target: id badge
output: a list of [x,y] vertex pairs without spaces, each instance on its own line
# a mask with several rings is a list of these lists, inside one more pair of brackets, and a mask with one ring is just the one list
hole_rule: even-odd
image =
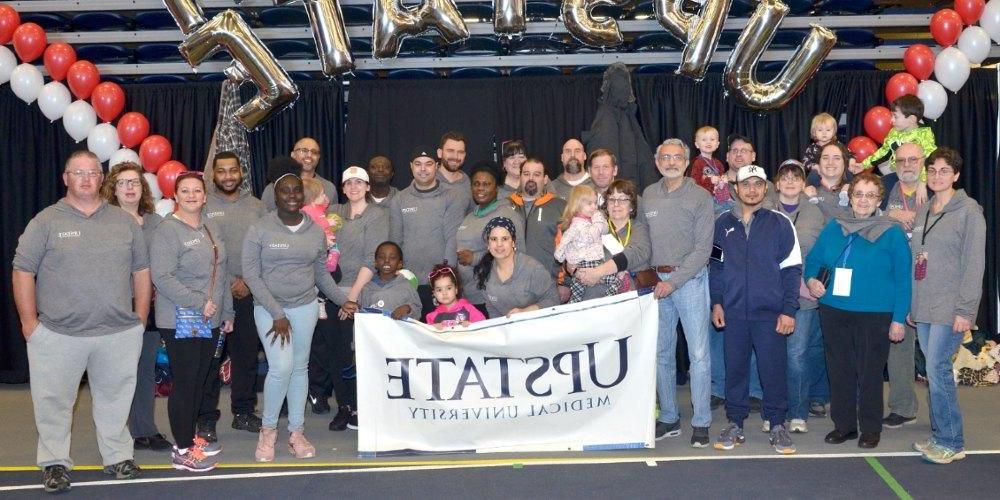
[[833,290],[832,292],[834,296],[849,297],[851,292],[851,283],[853,270],[848,268],[835,268]]
[[613,256],[624,251],[624,246],[618,240],[616,237],[610,234],[603,234],[602,237],[602,241],[604,248],[608,250]]
[[928,261],[926,252],[919,252],[916,256],[914,268],[914,276],[915,280],[920,281],[926,278],[927,270],[927,265]]

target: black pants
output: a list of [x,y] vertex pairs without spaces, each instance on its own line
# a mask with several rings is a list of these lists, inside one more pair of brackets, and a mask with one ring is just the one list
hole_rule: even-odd
[[[251,295],[243,299],[233,299],[235,317],[233,331],[226,336],[225,349],[230,359],[231,377],[231,410],[233,414],[245,414],[254,412],[257,401],[257,366],[260,343],[253,315],[253,300]],[[221,414],[218,407],[222,382],[217,375],[221,361],[225,358],[225,353],[222,357],[214,359],[210,369],[216,375],[208,380],[198,418],[198,422],[216,422]]]
[[349,405],[356,408],[356,386],[353,380],[344,379],[344,369],[353,365],[353,352],[351,343],[353,338],[353,320],[341,321],[338,317],[340,308],[331,301],[326,300],[327,319],[318,320],[312,342],[308,372],[309,378],[309,392],[311,396],[324,399],[335,393],[338,406]]
[[819,304],[819,311],[824,340],[831,395],[831,417],[837,430],[846,433],[859,429],[863,433],[880,433],[882,429],[883,401],[883,371],[887,362],[890,342],[888,336],[889,326],[893,316],[889,313],[851,312]]
[[195,428],[204,397],[205,388],[209,378],[219,378],[210,371],[219,330],[213,329],[211,339],[196,338],[174,339],[175,329],[160,329],[160,333],[166,345],[174,386],[168,400],[168,413],[171,432],[177,447],[182,449],[190,447],[193,443]]

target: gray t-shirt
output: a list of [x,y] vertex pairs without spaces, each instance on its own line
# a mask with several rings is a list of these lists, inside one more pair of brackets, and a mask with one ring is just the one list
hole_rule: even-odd
[[[262,192],[260,199],[268,212],[272,212],[276,210],[276,207],[274,199],[274,187],[273,183],[269,183],[265,187]],[[323,186],[323,189],[331,204],[336,202],[338,199],[336,187],[332,182],[316,174],[314,178],[320,182]],[[306,200],[307,204],[310,200]]]
[[340,252],[339,266],[341,271],[340,285],[350,287],[354,283],[361,268],[369,265],[374,262],[374,257],[377,246],[389,238],[389,222],[388,213],[385,207],[369,203],[363,212],[356,218],[350,219],[350,204],[338,205],[331,205],[327,212],[337,214],[344,220],[343,225],[336,233],[337,242]]
[[[470,250],[473,254],[473,263],[467,266],[456,263],[465,298],[472,304],[483,304],[485,299],[481,290],[476,287],[473,269],[487,251],[487,245],[482,236],[483,231],[486,225],[492,218],[502,216],[511,219],[518,235],[524,235],[524,223],[518,211],[507,202],[497,200],[496,204],[491,210],[480,213],[474,211],[465,217],[458,229],[456,240],[458,250]],[[524,252],[526,245],[517,245],[517,251]]]
[[228,254],[227,265],[227,270],[231,278],[242,278],[242,244],[248,228],[254,222],[262,217],[267,213],[262,202],[248,193],[241,193],[236,200],[230,200],[217,192],[214,188],[209,188],[208,198],[203,210],[204,216],[215,223],[219,230],[218,236],[225,242]]
[[416,275],[420,284],[428,284],[428,275],[433,266],[446,260],[450,263],[457,263],[455,238],[458,227],[464,218],[465,200],[455,196],[453,190],[446,189],[439,182],[436,187],[427,191],[418,190],[413,184],[391,199],[389,211],[390,226],[389,239],[400,245],[403,251],[405,267]]
[[43,210],[30,221],[19,239],[12,268],[36,275],[36,297],[39,320],[46,328],[65,335],[82,337],[107,335],[133,328],[141,322],[133,309],[133,273],[149,268],[148,248],[141,228],[132,216],[120,208],[104,203],[88,217],[63,199]]
[[359,300],[361,307],[379,309],[391,314],[397,308],[403,305],[410,305],[410,311],[408,317],[420,320],[421,308],[421,302],[417,291],[409,281],[400,276],[395,276],[389,283],[384,283],[376,276],[362,288]]
[[672,266],[676,268],[668,280],[678,289],[704,269],[710,256],[714,238],[714,210],[711,196],[692,179],[685,176],[682,185],[670,193],[666,188],[665,181],[661,181],[646,188],[639,203],[639,217],[643,218],[649,229],[652,252],[649,263],[653,266]]
[[517,253],[514,258],[514,267],[511,277],[506,281],[501,281],[498,275],[495,263],[485,284],[484,294],[486,307],[490,318],[502,317],[515,308],[521,308],[536,304],[541,308],[553,307],[559,304],[559,299],[554,279],[545,268],[530,256]]
[[471,193],[471,178],[463,172],[461,177],[456,181],[452,182],[445,178],[439,169],[436,177],[443,187],[453,190],[456,198],[465,200],[466,205],[465,210],[463,215],[470,213],[476,208],[477,204],[473,201]]

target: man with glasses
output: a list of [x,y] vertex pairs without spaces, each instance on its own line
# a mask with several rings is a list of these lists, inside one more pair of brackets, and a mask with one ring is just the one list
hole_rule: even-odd
[[676,352],[678,319],[682,323],[690,361],[691,399],[695,411],[691,421],[693,429],[691,444],[695,447],[706,447],[709,443],[711,364],[709,342],[708,259],[712,249],[714,213],[710,195],[689,177],[684,176],[690,156],[689,147],[679,139],[667,139],[656,149],[655,163],[664,180],[645,188],[638,210],[648,224],[652,246],[651,263],[655,268],[661,281],[655,286],[653,294],[659,301],[659,329],[657,353],[657,390],[660,412],[656,427],[656,440],[681,435],[680,417],[676,401]]
[[[316,179],[322,184],[324,192],[331,203],[336,203],[338,199],[336,188],[332,182],[319,175],[316,171],[321,155],[320,147],[317,141],[310,137],[303,137],[295,143],[290,155],[302,168],[300,178],[305,179]],[[261,199],[269,213],[276,210],[274,199],[274,184],[268,184],[264,189],[261,195]]]
[[36,215],[28,224],[20,238],[13,261],[13,293],[28,354],[34,415],[38,435],[37,464],[44,469],[43,484],[47,493],[70,490],[68,471],[73,467],[70,451],[73,412],[83,372],[87,371],[97,437],[105,472],[119,479],[134,479],[142,472],[133,459],[133,440],[126,426],[136,382],[136,370],[152,293],[147,247],[141,229],[130,214],[103,201],[99,194],[103,178],[99,159],[87,150],[73,153],[64,165],[63,180],[68,190],[65,197]]

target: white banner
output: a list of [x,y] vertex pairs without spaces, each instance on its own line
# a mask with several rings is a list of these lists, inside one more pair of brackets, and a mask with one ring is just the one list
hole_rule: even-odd
[[658,314],[656,302],[650,293],[640,297],[631,293],[475,323],[468,330],[439,333],[429,326],[413,321],[402,322],[377,314],[357,314],[355,325],[358,382],[359,452],[363,457],[383,453],[430,452],[564,451],[654,447],[655,364]]

